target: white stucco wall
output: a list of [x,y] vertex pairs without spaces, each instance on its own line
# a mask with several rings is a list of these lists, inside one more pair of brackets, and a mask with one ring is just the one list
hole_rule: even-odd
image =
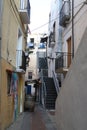
[[[76,52],[78,47],[82,37],[83,37],[84,32],[86,27],[87,27],[87,5],[85,4],[83,4],[83,0],[77,0],[79,1],[75,0],[74,1],[74,16],[75,14],[74,23],[74,49],[76,54]],[[63,46],[63,50],[64,52],[67,51],[67,42],[66,42],[68,38],[72,36],[72,22],[71,20],[69,24],[66,25],[68,26],[64,28],[63,35],[63,44],[64,42]]]
[[58,95],[56,102],[56,117],[57,129],[60,130],[86,130],[87,128],[87,27],[86,29],[83,36],[81,40],[75,56],[74,58],[71,66],[68,73],[67,74],[62,86],[62,87]]
[[52,60],[53,59],[49,60],[48,61],[48,73],[49,77],[52,77],[53,75],[52,71],[56,72],[55,71],[55,60],[54,60],[56,57],[56,52],[60,52],[62,47],[61,46],[62,40],[62,36],[60,34],[61,27],[59,25],[59,16],[60,4],[61,0],[52,0],[51,7],[50,16],[49,31],[49,35],[51,31],[52,33],[53,31],[53,26],[55,22],[55,43],[53,47],[51,47],[52,49],[52,54],[51,58],[55,58]]

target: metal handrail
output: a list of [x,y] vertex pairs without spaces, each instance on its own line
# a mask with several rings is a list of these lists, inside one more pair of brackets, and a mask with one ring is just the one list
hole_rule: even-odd
[[42,95],[44,99],[44,104],[43,104],[45,108],[46,95],[47,95],[46,91],[46,87],[45,83],[43,79],[44,75],[43,77],[43,72],[41,70],[41,74],[42,84]]
[[44,96],[44,108],[46,104],[46,97],[47,95],[46,90],[46,86],[44,81],[43,84],[43,88],[44,94],[43,92]]
[[43,82],[44,94],[45,98],[47,94],[46,91],[46,87],[45,82]]
[[58,96],[59,88],[59,84],[55,74],[53,70],[52,72],[53,74],[53,78],[56,90]]

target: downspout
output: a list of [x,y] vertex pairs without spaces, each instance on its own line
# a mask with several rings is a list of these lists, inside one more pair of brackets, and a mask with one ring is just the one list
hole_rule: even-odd
[[72,58],[74,58],[74,0],[72,0]]
[[[2,69],[1,56],[1,49],[2,37],[2,14],[3,2],[2,1],[4,0],[0,0],[0,114],[1,114],[1,91],[2,79],[1,81],[2,77],[2,72],[1,71],[2,71],[1,67]],[[0,117],[0,130],[1,130],[1,116]]]
[[[59,17],[58,20],[58,45],[57,52],[62,52],[62,28],[59,23]],[[60,2],[57,4],[59,4],[58,6],[59,10],[58,8],[59,12],[60,12],[62,5],[62,1],[61,0],[57,1]]]

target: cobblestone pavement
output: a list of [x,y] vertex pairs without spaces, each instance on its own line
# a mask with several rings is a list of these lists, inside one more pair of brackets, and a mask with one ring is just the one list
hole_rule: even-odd
[[55,120],[55,115],[51,113],[55,113],[53,112],[51,112],[46,110],[40,106],[38,105],[36,105],[35,108],[34,112],[27,112],[29,111],[24,112],[21,114],[20,115],[16,121],[8,128],[5,130],[57,130]]

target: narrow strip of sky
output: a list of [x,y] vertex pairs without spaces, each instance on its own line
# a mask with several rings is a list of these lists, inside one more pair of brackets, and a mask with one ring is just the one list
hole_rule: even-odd
[[51,4],[51,0],[30,0],[31,8],[31,20],[30,27],[31,33],[43,33],[47,33],[48,29],[48,25],[45,26],[37,30],[36,30],[33,32],[31,31],[33,30],[38,27],[39,27],[45,23],[47,23],[49,20],[49,16]]

